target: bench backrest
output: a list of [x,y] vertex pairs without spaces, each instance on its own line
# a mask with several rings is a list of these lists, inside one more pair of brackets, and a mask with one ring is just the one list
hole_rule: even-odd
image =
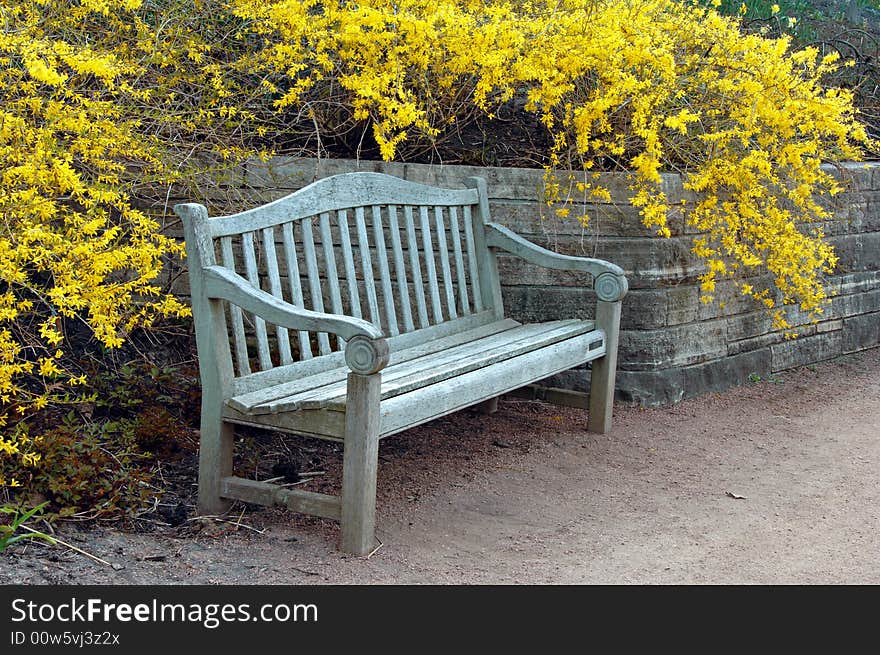
[[[470,178],[465,189],[436,188],[377,173],[360,172],[327,177],[274,202],[241,213],[207,219],[187,228],[202,232],[186,236],[189,268],[221,265],[245,277],[252,285],[305,309],[363,318],[380,326],[389,338],[469,317],[485,316],[486,321],[503,314],[494,261],[486,245],[483,224],[489,219],[486,186],[482,179]],[[342,340],[324,333],[289,332],[231,306],[224,313],[236,378],[330,355],[345,348]]]

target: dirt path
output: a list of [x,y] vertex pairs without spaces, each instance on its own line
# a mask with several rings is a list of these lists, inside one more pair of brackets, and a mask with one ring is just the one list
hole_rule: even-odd
[[507,401],[493,417],[464,413],[384,441],[380,452],[379,533],[383,546],[369,559],[341,557],[335,550],[336,525],[275,510],[250,510],[232,517],[249,528],[213,521],[199,532],[165,526],[149,534],[124,532],[110,527],[66,528],[60,536],[113,564],[109,568],[68,551],[34,544],[0,556],[0,583],[55,584],[63,583],[158,584],[199,583],[288,584],[357,583],[880,583],[880,348],[662,409],[616,408],[614,431],[606,436],[585,433],[581,412],[541,404]]

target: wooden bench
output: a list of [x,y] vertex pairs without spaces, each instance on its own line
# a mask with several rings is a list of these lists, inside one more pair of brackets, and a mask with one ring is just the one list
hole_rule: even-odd
[[[592,360],[588,429],[597,433],[610,430],[621,302],[628,284],[621,268],[601,260],[561,255],[535,245],[490,220],[487,187],[482,178],[469,178],[464,189],[435,188],[376,173],[350,173],[322,179],[275,202],[233,215],[211,218],[203,205],[191,203],[174,207],[184,224],[203,398],[199,474],[199,512],[219,514],[235,499],[341,520],[342,551],[361,555],[374,549],[376,475],[379,439],[481,402],[491,410],[498,396]],[[233,424],[251,425],[344,442],[342,497],[303,491],[233,475]],[[525,325],[505,317],[495,254],[499,248],[540,266],[589,272],[597,297],[596,321],[567,320]]]

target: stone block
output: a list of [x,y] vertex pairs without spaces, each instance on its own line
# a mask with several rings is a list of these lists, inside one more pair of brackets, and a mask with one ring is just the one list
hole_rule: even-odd
[[841,353],[848,353],[880,346],[880,312],[873,312],[847,318],[843,320]]
[[751,376],[767,377],[771,374],[769,349],[763,349],[721,358],[690,366],[642,371],[617,371],[616,397],[621,401],[642,406],[660,406],[673,404],[685,399],[712,392],[720,392],[736,385],[748,382]]
[[790,340],[770,347],[772,358],[772,371],[775,372],[792,368],[833,358],[841,354],[843,341],[841,330],[813,335]]
[[724,321],[720,320],[681,325],[651,330],[622,330],[619,350],[618,365],[621,370],[640,370],[686,366],[727,355],[726,333]]

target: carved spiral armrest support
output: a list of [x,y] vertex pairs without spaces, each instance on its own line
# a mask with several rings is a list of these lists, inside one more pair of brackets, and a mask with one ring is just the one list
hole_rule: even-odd
[[605,272],[598,275],[594,280],[594,288],[600,301],[613,302],[621,300],[626,294],[628,290],[628,283],[626,277],[610,272]]
[[385,338],[374,339],[361,335],[356,335],[346,343],[345,352],[345,361],[352,372],[361,375],[373,375],[385,367],[389,360],[389,350]]

